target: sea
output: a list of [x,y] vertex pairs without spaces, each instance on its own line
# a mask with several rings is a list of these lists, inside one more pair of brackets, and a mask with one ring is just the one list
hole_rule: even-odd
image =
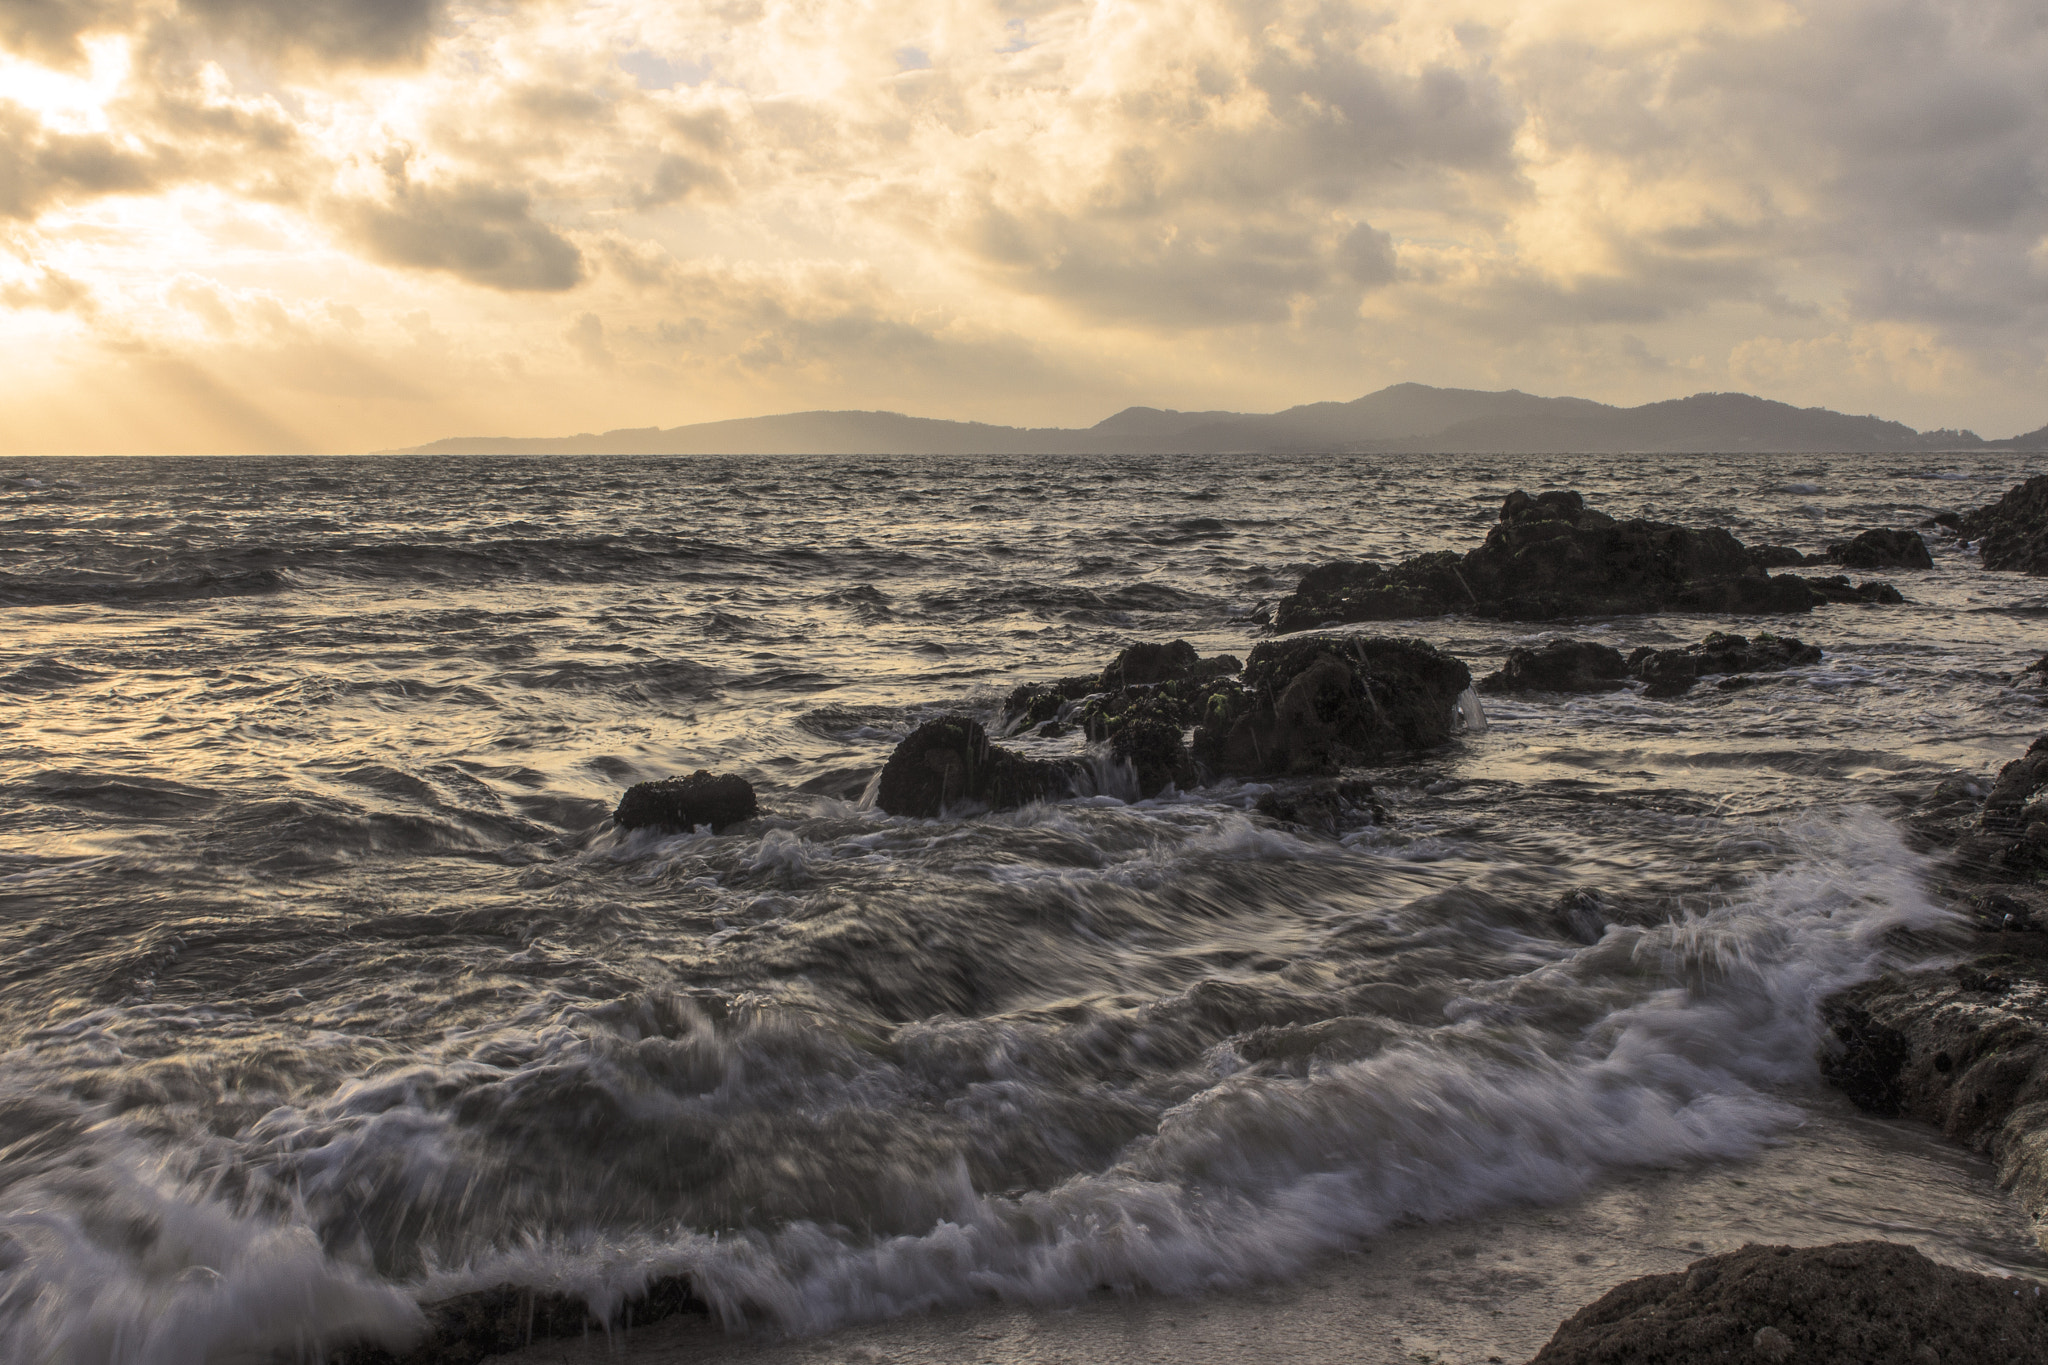
[[[685,1276],[715,1331],[788,1340],[927,1313],[1211,1296],[1290,1283],[1415,1229],[1480,1229],[1651,1183],[1688,1204],[1673,1249],[1737,1246],[1767,1224],[1813,1240],[1888,1235],[1970,1268],[2048,1275],[2036,1233],[1979,1159],[1910,1124],[1861,1119],[1819,1077],[1820,1001],[1847,984],[1950,952],[1956,931],[1899,814],[1943,779],[1985,780],[2048,725],[2016,674],[2048,643],[2048,581],[1983,570],[1964,544],[1930,531],[1933,571],[1887,574],[1908,600],[1764,619],[1662,615],[1532,624],[1445,617],[1343,629],[1421,636],[1486,674],[1513,648],[1564,634],[1630,648],[1768,628],[1822,647],[1819,664],[1685,695],[1487,696],[1453,744],[1365,770],[1386,818],[1333,832],[1278,823],[1255,809],[1268,785],[1225,780],[1143,801],[1108,768],[1102,794],[1002,812],[896,819],[868,796],[894,744],[926,718],[966,711],[994,727],[1017,684],[1093,672],[1131,642],[1180,640],[1242,657],[1263,637],[1257,614],[1313,563],[1476,545],[1510,490],[1578,489],[1591,505],[1803,548],[1989,501],[2034,470],[2022,454],[10,459],[0,481],[0,1360],[81,1365],[317,1359],[345,1342],[405,1342],[429,1301],[500,1284],[583,1295],[602,1318],[657,1278]],[[609,813],[628,784],[705,768],[748,778],[763,814],[726,832],[619,831]],[[1627,912],[1589,928],[1556,907],[1581,887]],[[1081,752],[1074,734],[1002,740],[1038,756]],[[1878,1199],[1850,1170],[1905,1170]]]

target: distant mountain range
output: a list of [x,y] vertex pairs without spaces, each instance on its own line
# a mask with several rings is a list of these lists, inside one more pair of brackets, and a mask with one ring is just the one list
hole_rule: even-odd
[[1543,398],[1515,391],[1444,389],[1404,382],[1348,402],[1317,402],[1266,415],[1128,408],[1089,428],[1025,428],[921,418],[886,412],[816,411],[661,428],[635,428],[557,438],[462,437],[386,454],[989,454],[1732,452],[2048,451],[2048,427],[2005,440],[1986,440],[1967,430],[1917,431],[1898,422],[1789,405],[1740,393],[1706,393],[1626,409],[1579,398]]

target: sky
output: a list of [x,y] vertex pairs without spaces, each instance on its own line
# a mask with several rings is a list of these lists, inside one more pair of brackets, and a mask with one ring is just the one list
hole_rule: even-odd
[[2035,0],[1158,0],[600,0],[0,0],[0,454],[358,452],[463,435],[554,435],[821,408],[881,409],[1025,425],[1088,425],[1127,405],[1265,411],[1411,382],[1642,402],[1722,389],[2001,437],[2048,423],[2048,7]]

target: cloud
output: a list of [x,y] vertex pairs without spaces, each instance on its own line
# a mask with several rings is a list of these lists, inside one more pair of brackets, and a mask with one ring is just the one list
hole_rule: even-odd
[[88,285],[60,271],[44,268],[38,270],[31,280],[11,283],[0,287],[0,304],[17,309],[34,308],[56,313],[71,312],[90,317],[97,307]]
[[179,0],[179,15],[199,22],[215,33],[260,51],[306,56],[325,62],[381,66],[417,62],[446,16],[446,0]]
[[0,7],[0,46],[64,66],[77,66],[86,59],[80,39],[87,32],[121,27],[131,20],[136,10],[132,0],[10,0]]
[[0,0],[0,136],[0,246],[30,266],[0,297],[0,364],[94,329],[142,338],[215,374],[283,384],[256,351],[297,344],[319,374],[345,299],[349,356],[327,390],[414,375],[417,398],[375,402],[376,422],[521,412],[546,430],[676,421],[775,407],[918,405],[956,415],[1087,421],[1125,402],[1276,407],[1408,379],[1645,400],[1686,389],[1764,386],[1775,396],[1989,430],[2037,427],[2048,326],[2048,32],[2032,0],[1682,0],[1660,6],[1484,0],[896,0],[690,5],[463,0]]
[[531,197],[524,191],[472,180],[443,184],[414,182],[407,177],[402,160],[389,171],[389,200],[358,199],[334,204],[330,214],[351,244],[379,262],[405,268],[446,272],[474,284],[498,290],[551,292],[572,289],[584,279],[584,261],[577,247],[553,228],[533,217]]
[[10,101],[0,101],[0,217],[29,220],[60,199],[122,193],[144,193],[160,187],[178,159],[161,148],[136,149],[106,135],[61,133],[47,128],[34,112]]

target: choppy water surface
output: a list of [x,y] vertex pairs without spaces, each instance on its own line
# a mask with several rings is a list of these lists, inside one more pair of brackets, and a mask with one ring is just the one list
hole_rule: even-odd
[[[1821,664],[1740,692],[1489,700],[1489,729],[1374,776],[1394,821],[1326,839],[1253,814],[1260,787],[1225,784],[1139,805],[1098,798],[967,820],[895,820],[858,805],[865,780],[918,720],[950,708],[992,712],[1015,682],[1092,671],[1131,640],[1182,638],[1242,655],[1257,636],[1245,617],[1313,561],[1472,545],[1512,487],[1578,487],[1593,505],[1803,546],[1988,500],[2029,472],[2022,455],[1504,459],[562,459],[10,462],[0,477],[0,1356],[31,1361],[200,1361],[405,1326],[416,1298],[501,1281],[631,1289],[649,1274],[687,1271],[726,1319],[800,1330],[987,1298],[1060,1303],[1106,1286],[1191,1291],[1287,1275],[1393,1225],[1575,1195],[1634,1170],[1745,1155],[1795,1127],[1815,1095],[1816,1000],[1884,965],[1891,928],[1940,924],[1889,802],[1950,772],[1988,773],[2043,727],[2038,703],[2003,680],[2039,653],[2048,584],[1985,571],[1949,540],[1894,608],[1825,608],[1794,622],[1656,616],[1556,627],[1627,646],[1692,642],[1712,628],[1788,628],[1828,651]],[[767,814],[726,835],[619,836],[606,817],[624,784],[706,766],[748,775]],[[1407,626],[1483,670],[1547,630],[1445,618]],[[1974,1212],[1942,1231],[1951,1260],[2032,1265],[2019,1221]],[[1579,884],[1634,905],[1645,922],[1583,944],[1548,907]]]

